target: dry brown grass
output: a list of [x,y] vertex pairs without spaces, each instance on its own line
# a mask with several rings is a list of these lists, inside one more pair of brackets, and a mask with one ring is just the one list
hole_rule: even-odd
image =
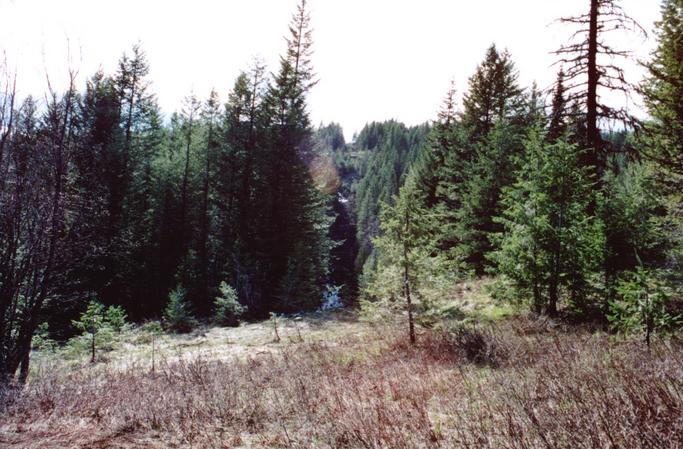
[[128,447],[419,448],[683,448],[683,349],[676,343],[658,343],[650,353],[637,342],[615,342],[603,335],[552,328],[546,324],[517,318],[483,331],[465,335],[432,331],[421,334],[418,347],[407,346],[403,329],[384,325],[361,336],[339,336],[331,342],[291,344],[247,358],[209,360],[203,357],[166,363],[152,375],[147,368],[80,370],[67,374],[45,375],[17,396],[0,411],[0,447]]

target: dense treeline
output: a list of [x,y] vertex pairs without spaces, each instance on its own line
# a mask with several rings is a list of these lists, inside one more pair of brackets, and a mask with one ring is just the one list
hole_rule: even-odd
[[[644,330],[648,343],[652,331],[664,332],[681,323],[676,317],[680,302],[680,167],[677,161],[681,144],[681,42],[683,6],[679,0],[663,1],[663,19],[657,23],[658,47],[648,65],[649,74],[639,88],[628,85],[617,60],[630,53],[609,46],[609,31],[627,29],[639,32],[640,28],[613,0],[591,0],[587,14],[561,20],[579,28],[572,42],[557,51],[560,68],[554,90],[545,96],[534,87],[522,89],[510,53],[491,46],[470,80],[459,111],[451,88],[429,138],[429,143],[413,167],[392,206],[384,207],[382,225],[383,237],[377,240],[381,262],[364,289],[369,306],[381,299],[402,297],[410,315],[430,308],[430,288],[441,279],[464,279],[470,276],[498,275],[496,296],[513,301],[528,301],[536,312],[609,322],[616,330]],[[628,92],[636,88],[643,94],[651,117],[644,122],[600,101],[606,91]],[[608,130],[614,124],[624,130],[616,133]]]
[[189,95],[180,111],[164,122],[148,79],[149,65],[139,44],[121,58],[114,74],[97,73],[88,79],[84,92],[78,91],[73,78],[66,94],[51,92],[46,106],[29,97],[19,104],[11,75],[2,91],[0,136],[0,376],[10,379],[21,365],[25,377],[33,332],[42,321],[49,322],[54,335],[71,331],[70,322],[90,299],[123,306],[130,317],[137,320],[160,316],[171,296],[170,308],[204,316],[214,312],[214,298],[234,292],[249,316],[261,317],[271,312],[290,312],[319,307],[324,286],[330,281],[330,227],[335,219],[330,192],[318,187],[312,173],[325,139],[317,146],[306,105],[306,95],[316,82],[310,59],[312,40],[308,14],[304,0],[290,23],[287,47],[277,71],[271,76],[258,64],[238,77],[224,105],[214,91],[205,102]]
[[335,163],[342,178],[342,193],[351,204],[351,208],[354,212],[357,230],[358,252],[355,258],[355,272],[360,274],[372,270],[375,264],[374,251],[372,239],[379,234],[379,211],[381,203],[390,203],[405,181],[406,174],[419,155],[430,129],[427,124],[409,127],[392,119],[386,122],[373,122],[366,125],[355,138],[353,142],[345,147],[335,155]]

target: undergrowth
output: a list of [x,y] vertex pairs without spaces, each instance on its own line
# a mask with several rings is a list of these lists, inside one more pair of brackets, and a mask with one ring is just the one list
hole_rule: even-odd
[[357,448],[683,448],[683,350],[675,341],[656,341],[649,352],[640,342],[616,341],[606,335],[566,329],[529,318],[514,318],[496,324],[423,331],[415,348],[406,343],[405,329],[393,325],[377,326],[365,336],[339,336],[326,342],[291,343],[276,350],[230,360],[195,359],[161,363],[154,373],[142,366],[44,374],[19,393],[5,393],[0,419],[0,445],[6,447],[180,447]]

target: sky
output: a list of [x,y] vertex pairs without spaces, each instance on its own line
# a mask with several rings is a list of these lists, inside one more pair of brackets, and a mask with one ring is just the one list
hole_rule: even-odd
[[[309,96],[309,110],[314,124],[336,121],[344,127],[347,140],[367,122],[394,119],[413,125],[434,119],[452,79],[460,96],[467,88],[467,81],[491,44],[508,49],[520,74],[520,83],[525,87],[536,81],[542,89],[551,86],[557,71],[552,53],[572,34],[573,28],[553,23],[558,17],[583,13],[588,7],[588,0],[308,0],[315,40],[313,62],[319,81]],[[139,40],[149,59],[152,88],[165,115],[181,108],[183,98],[192,92],[205,99],[213,87],[225,99],[240,71],[248,69],[255,57],[264,61],[272,72],[277,70],[279,54],[285,51],[284,35],[299,0],[40,0],[0,0],[0,51],[5,51],[9,69],[17,71],[20,95],[45,93],[47,72],[54,87],[64,89],[69,66],[78,70],[80,85],[99,68],[111,74],[120,56]],[[631,49],[635,56],[622,64],[632,81],[638,81],[643,73],[636,61],[647,58],[655,40],[651,32],[648,37],[615,35],[608,40],[616,47]],[[621,0],[623,8],[649,32],[659,16],[659,0]]]

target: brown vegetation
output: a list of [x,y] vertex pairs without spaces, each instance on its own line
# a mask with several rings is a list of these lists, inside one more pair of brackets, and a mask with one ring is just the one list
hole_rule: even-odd
[[261,352],[246,359],[173,361],[152,373],[140,367],[99,370],[87,368],[65,375],[47,375],[30,383],[21,394],[11,396],[0,411],[0,446],[8,447],[212,447],[381,448],[683,448],[683,347],[677,342],[659,342],[649,351],[637,342],[621,342],[587,331],[566,330],[552,323],[516,318],[486,329],[474,328],[421,333],[416,347],[406,344],[405,330],[388,325],[372,329],[364,337],[343,335],[324,343],[289,343],[276,352]]

